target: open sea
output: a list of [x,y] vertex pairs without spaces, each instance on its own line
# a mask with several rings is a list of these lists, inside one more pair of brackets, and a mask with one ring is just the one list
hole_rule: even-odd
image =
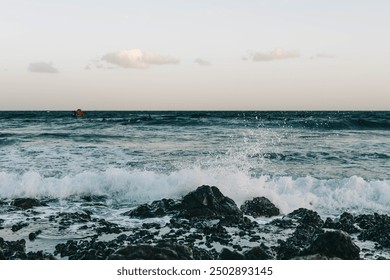
[[[345,211],[355,214],[364,213],[390,214],[390,112],[369,111],[258,111],[87,111],[83,118],[76,117],[69,111],[1,111],[0,116],[0,218],[3,228],[0,232],[0,237],[11,240],[20,238],[24,230],[14,233],[9,229],[12,224],[27,220],[24,211],[5,211],[5,205],[15,198],[30,197],[48,201],[49,207],[41,207],[36,215],[42,218],[34,225],[42,231],[41,241],[28,246],[43,248],[43,242],[89,235],[73,226],[62,232],[51,225],[47,218],[52,213],[88,210],[93,216],[128,227],[136,227],[138,222],[120,214],[141,204],[164,198],[178,199],[201,185],[217,186],[223,194],[231,198],[240,206],[244,201],[257,196],[266,196],[285,214],[301,207],[314,210],[324,217],[338,216]],[[82,197],[105,197],[104,205],[85,203]],[[25,232],[26,237],[33,229]]]

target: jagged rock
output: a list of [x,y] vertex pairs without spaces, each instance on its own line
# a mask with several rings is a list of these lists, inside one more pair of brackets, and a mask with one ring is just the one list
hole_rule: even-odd
[[122,214],[128,216],[135,218],[139,218],[143,219],[148,218],[161,217],[177,213],[178,211],[178,202],[172,199],[161,199],[163,200],[158,200],[153,202],[150,204],[145,204],[141,205],[134,209],[124,213]]
[[243,213],[243,214],[252,216],[256,218],[257,217],[263,216],[268,217],[276,216],[280,214],[280,210],[268,199],[264,197],[257,197],[250,201],[249,200],[244,203],[240,208]]
[[193,255],[193,259],[196,260],[213,260],[217,258],[216,254],[217,255],[215,250],[212,250],[208,251],[204,249],[196,247],[194,247],[193,249],[192,247]]
[[16,207],[24,209],[24,210],[32,208],[38,206],[48,206],[48,205],[42,202],[37,199],[31,198],[17,198],[13,200],[11,204],[12,205]]
[[6,241],[2,238],[0,236],[0,251],[2,251],[3,258],[7,260],[27,259],[26,253],[25,252],[26,246],[26,241],[23,239],[15,241]]
[[312,210],[307,209],[303,208],[298,208],[300,209],[295,210],[287,215],[287,217],[295,219],[301,224],[310,225],[317,227],[322,227],[324,223],[318,213]]
[[149,245],[130,245],[126,247],[120,249],[114,252],[108,259],[115,260],[189,260],[193,259],[192,250],[188,247],[175,244],[159,244],[155,246]]
[[241,215],[241,213],[235,202],[231,199],[223,195],[217,187],[213,186],[212,187],[204,185],[191,192],[184,197],[181,204],[180,215],[182,217],[190,218],[197,217],[211,217],[215,218],[220,217]]
[[267,224],[272,225],[273,225],[278,227],[282,229],[289,229],[296,228],[296,225],[293,220],[289,219],[285,219],[281,218],[283,219],[275,219],[271,221]]
[[350,236],[345,233],[341,231],[337,230],[338,231],[329,231],[319,235],[314,241],[309,248],[305,254],[319,254],[331,258],[337,258],[351,260],[358,260],[359,258],[360,249],[352,240]]
[[324,232],[320,227],[314,226],[310,223],[306,224],[301,222],[296,228],[296,229],[292,235],[284,241],[280,240],[279,242],[279,246],[276,251],[277,251],[278,259],[286,260],[291,259],[295,257],[300,255],[302,251],[310,245],[315,239],[318,235]]
[[361,240],[369,240],[377,242],[384,247],[390,247],[390,216],[386,215],[380,215],[376,213],[373,215],[359,215],[356,219],[360,227],[363,228],[362,232],[357,236]]
[[348,213],[349,212],[344,212],[340,217],[339,219],[334,221],[330,218],[327,218],[323,226],[324,228],[328,228],[341,230],[348,233],[355,233],[359,232],[359,230],[355,225],[355,220],[352,214]]
[[91,217],[89,213],[87,211],[81,212],[82,211],[78,212],[63,212],[54,217],[54,216],[49,217],[49,221],[51,218],[52,220],[59,219],[58,223],[61,227],[60,228],[64,229],[72,225],[80,223],[86,223],[91,221]]

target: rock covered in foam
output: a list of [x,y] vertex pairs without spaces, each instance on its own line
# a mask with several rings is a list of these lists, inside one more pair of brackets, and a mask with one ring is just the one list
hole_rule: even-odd
[[240,208],[243,213],[244,214],[252,216],[256,218],[257,217],[265,216],[266,217],[278,216],[280,214],[280,210],[268,199],[264,197],[256,197],[251,200],[247,200]]

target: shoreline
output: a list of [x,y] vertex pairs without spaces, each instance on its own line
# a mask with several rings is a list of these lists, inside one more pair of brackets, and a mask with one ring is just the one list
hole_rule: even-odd
[[[60,259],[65,260],[124,259],[193,259],[197,260],[234,259],[269,259],[273,260],[294,259],[390,259],[390,237],[388,233],[390,226],[390,216],[375,214],[363,214],[355,215],[345,212],[335,219],[322,218],[316,211],[300,208],[282,216],[277,208],[267,198],[259,197],[247,201],[239,208],[232,199],[223,195],[217,187],[202,186],[189,193],[180,200],[164,199],[141,205],[121,213],[124,219],[132,220],[138,224],[131,228],[97,217],[85,210],[73,212],[55,212],[47,218],[49,222],[43,222],[39,208],[48,207],[45,202],[34,199],[15,199],[9,206],[9,214],[13,211],[22,211],[26,216],[26,220],[17,222],[11,226],[3,227],[4,220],[0,220],[0,259]],[[58,226],[57,239],[46,235],[45,228]],[[104,205],[99,197],[90,197],[88,203]],[[72,236],[60,233],[70,229],[80,234]]]

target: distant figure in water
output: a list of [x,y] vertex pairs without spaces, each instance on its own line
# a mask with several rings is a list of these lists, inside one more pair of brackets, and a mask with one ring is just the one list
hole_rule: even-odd
[[76,109],[78,110],[74,111],[74,116],[77,117],[83,117],[85,114],[85,112],[80,109]]

